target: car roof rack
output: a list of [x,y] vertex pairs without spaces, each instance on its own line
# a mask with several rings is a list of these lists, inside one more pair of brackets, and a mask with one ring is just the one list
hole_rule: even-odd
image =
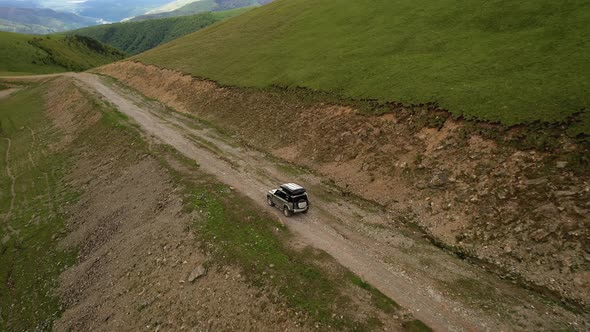
[[281,185],[281,188],[288,192],[289,194],[294,195],[301,194],[305,192],[305,189],[301,186],[297,184],[293,183],[289,183]]

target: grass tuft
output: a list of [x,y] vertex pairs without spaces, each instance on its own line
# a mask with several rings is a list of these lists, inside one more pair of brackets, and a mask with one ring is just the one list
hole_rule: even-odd
[[412,321],[405,322],[403,325],[404,330],[408,332],[430,332],[433,330],[421,321],[419,320],[410,320]]
[[349,277],[352,283],[358,286],[363,289],[367,290],[371,294],[373,302],[377,308],[381,309],[384,313],[392,313],[396,311],[401,308],[397,303],[386,296],[378,290],[355,275],[350,275]]

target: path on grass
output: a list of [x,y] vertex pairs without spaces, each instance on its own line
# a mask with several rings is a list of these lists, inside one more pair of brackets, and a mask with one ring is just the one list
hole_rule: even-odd
[[12,145],[12,140],[9,138],[3,138],[7,142],[7,146],[5,156],[5,171],[10,180],[11,180],[10,191],[11,198],[8,211],[6,213],[3,219],[3,226],[8,232],[7,237],[1,240],[5,243],[9,238],[11,234],[15,234],[16,232],[9,224],[12,214],[16,197],[16,176],[12,173],[12,169],[10,167],[10,152]]
[[5,98],[9,96],[13,93],[19,90],[18,88],[12,88],[8,89],[0,90],[0,99],[1,99]]
[[[308,173],[295,175],[264,154],[246,147],[235,139],[222,135],[217,131],[189,117],[169,110],[154,102],[145,100],[138,94],[130,90],[106,83],[98,76],[87,73],[67,75],[79,81],[89,90],[107,100],[139,125],[142,130],[157,141],[170,145],[186,156],[196,161],[204,171],[217,176],[219,180],[248,196],[261,207],[270,211],[295,234],[302,245],[310,245],[328,253],[343,265],[411,312],[416,317],[437,331],[511,331],[516,324],[509,312],[516,311],[521,324],[532,324],[583,320],[561,308],[545,304],[531,293],[498,279],[486,272],[440,250],[419,236],[409,234],[407,230],[385,229],[373,225],[387,225],[390,217],[385,212],[352,198],[344,198],[320,185],[325,181],[319,176]],[[311,193],[313,208],[308,214],[285,218],[279,211],[266,206],[265,192],[279,184],[293,180],[314,189]],[[487,293],[476,290],[469,296],[458,296],[462,291],[462,281],[475,281],[477,288],[492,290]]]
[[[2,225],[4,229],[6,229],[8,233],[3,239],[0,239],[3,243],[7,242],[10,238],[11,234],[15,234],[17,232],[9,225],[9,219],[11,218],[14,207],[14,203],[16,198],[16,176],[13,175],[9,164],[10,154],[10,150],[12,146],[12,142],[10,138],[3,138],[7,143],[7,148],[5,156],[5,171],[7,175],[11,181],[10,191],[11,197],[10,205],[8,210],[4,216]],[[6,98],[20,89],[21,88],[9,88],[11,89],[0,90],[0,99]],[[1,127],[0,132],[1,134]]]

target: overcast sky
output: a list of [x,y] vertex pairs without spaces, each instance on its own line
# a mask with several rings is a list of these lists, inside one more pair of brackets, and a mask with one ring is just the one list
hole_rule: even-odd
[[34,8],[49,8],[58,11],[63,11],[74,12],[81,15],[89,17],[97,18],[112,22],[121,20],[132,16],[139,15],[173,1],[174,0],[0,0],[0,6],[11,7]]

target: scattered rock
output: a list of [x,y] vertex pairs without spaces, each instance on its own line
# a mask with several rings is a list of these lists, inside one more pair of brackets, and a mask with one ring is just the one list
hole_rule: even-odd
[[449,174],[446,172],[441,172],[433,176],[428,185],[429,187],[434,188],[440,188],[445,186],[450,183]]
[[408,166],[407,162],[397,162],[396,161],[395,166],[399,168],[406,169]]
[[576,195],[576,192],[572,191],[556,191],[555,194],[556,197],[563,197],[572,196]]
[[427,187],[426,183],[422,182],[419,182],[415,184],[415,187],[418,189],[426,189]]
[[535,179],[530,179],[525,181],[525,184],[528,185],[539,185],[544,184],[548,182],[548,179],[546,178],[539,178]]
[[537,242],[541,242],[545,240],[549,234],[546,230],[542,229],[539,229],[531,234],[531,238],[535,241]]
[[203,264],[197,266],[190,274],[188,278],[188,282],[192,282],[191,283],[207,274],[207,271]]
[[539,218],[550,217],[554,217],[558,215],[559,214],[559,210],[553,203],[549,203],[538,207],[533,211],[536,217]]
[[575,285],[582,287],[586,285],[587,281],[586,282],[583,278],[579,277],[575,277],[577,278],[573,278],[575,279],[573,280]]
[[566,167],[568,163],[565,161],[560,161],[556,163],[556,167],[560,169],[562,169]]

